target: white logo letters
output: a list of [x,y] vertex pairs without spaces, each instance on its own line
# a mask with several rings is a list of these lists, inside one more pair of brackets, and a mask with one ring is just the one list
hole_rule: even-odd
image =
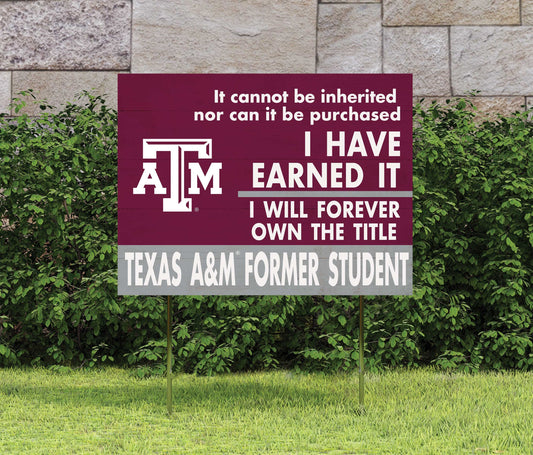
[[[192,212],[192,198],[186,197],[185,184],[185,152],[196,152],[199,159],[212,159],[212,139],[143,139],[143,159],[157,159],[157,152],[170,152],[170,197],[163,198],[163,212]],[[222,194],[220,183],[220,172],[222,168],[222,163],[211,163],[205,174],[198,162],[192,162],[187,165],[190,173],[190,186],[187,194],[200,194],[199,182],[205,191],[211,185],[210,194]],[[143,172],[137,185],[133,190],[133,194],[140,195],[145,194],[147,185],[154,186],[154,194],[167,194],[167,189],[162,185],[157,172],[156,162],[143,162]]]

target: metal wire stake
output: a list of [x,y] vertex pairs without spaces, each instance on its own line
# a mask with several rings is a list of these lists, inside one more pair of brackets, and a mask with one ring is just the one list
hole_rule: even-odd
[[364,323],[363,302],[363,298],[364,297],[360,296],[359,303],[359,406],[360,412],[364,412]]
[[167,295],[167,410],[169,415],[172,414],[172,353],[171,330],[171,297]]

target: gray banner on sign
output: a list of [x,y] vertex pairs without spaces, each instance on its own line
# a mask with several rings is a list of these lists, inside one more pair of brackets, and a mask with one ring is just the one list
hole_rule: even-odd
[[303,246],[198,245],[176,246],[118,245],[118,295],[408,295],[412,294],[412,245],[327,245]]

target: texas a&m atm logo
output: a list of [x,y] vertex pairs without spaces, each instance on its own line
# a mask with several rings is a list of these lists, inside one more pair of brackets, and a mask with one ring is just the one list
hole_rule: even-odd
[[[187,170],[190,176],[190,184],[188,188],[185,187],[185,174],[186,170],[185,155],[189,153],[196,153],[198,159],[212,159],[212,139],[143,139],[143,172],[136,187],[133,188],[133,194],[138,195],[146,194],[146,186],[153,186],[153,194],[170,195],[163,199],[163,212],[192,212],[192,198],[187,196],[200,194],[200,183],[204,190],[209,189],[211,194],[222,194],[220,183],[220,172],[223,164],[218,162],[211,163],[205,173],[198,162],[192,161],[187,162]],[[170,189],[163,186],[157,172],[157,153],[170,153]]]

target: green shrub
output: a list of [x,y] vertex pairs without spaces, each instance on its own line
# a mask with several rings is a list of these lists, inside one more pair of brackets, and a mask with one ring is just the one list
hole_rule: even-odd
[[[108,108],[101,98],[86,93],[79,104],[69,104],[58,113],[49,113],[47,105],[42,105],[43,114],[35,119],[22,114],[12,119],[0,117],[0,187],[4,189],[0,197],[0,213],[2,220],[0,243],[0,321],[0,364],[28,363],[92,365],[102,361],[113,361],[119,353],[139,345],[144,337],[160,335],[161,312],[153,299],[140,300],[117,298],[116,285],[116,184],[117,140],[116,113]],[[33,97],[27,92],[25,97],[13,100],[16,113]]]
[[425,112],[419,105],[416,110],[414,137],[414,184],[415,192],[414,209],[415,289],[414,298],[409,300],[422,319],[424,338],[421,349],[429,359],[442,366],[452,366],[533,369],[533,297],[531,285],[533,270],[533,123],[528,120],[528,113],[519,113],[493,121],[477,122],[472,106],[461,100],[454,104],[443,107],[434,104]]
[[[524,112],[481,123],[472,106],[462,100],[445,106],[415,107],[414,156],[413,297],[365,297],[366,362],[369,368],[433,363],[446,369],[511,368],[533,370],[533,305],[531,278],[533,271],[533,125]],[[80,100],[53,114],[45,104],[39,118],[0,116],[0,213],[2,220],[0,243],[0,365],[35,363],[92,366],[105,362],[123,362],[139,366],[139,374],[164,371],[166,299],[159,297],[118,297],[116,289],[116,160],[117,134],[116,115],[100,97],[85,93]],[[308,370],[354,370],[358,363],[358,297],[307,296],[174,297],[173,338],[176,367],[183,371],[205,374],[281,367]],[[27,97],[14,100],[15,111],[25,104]]]

